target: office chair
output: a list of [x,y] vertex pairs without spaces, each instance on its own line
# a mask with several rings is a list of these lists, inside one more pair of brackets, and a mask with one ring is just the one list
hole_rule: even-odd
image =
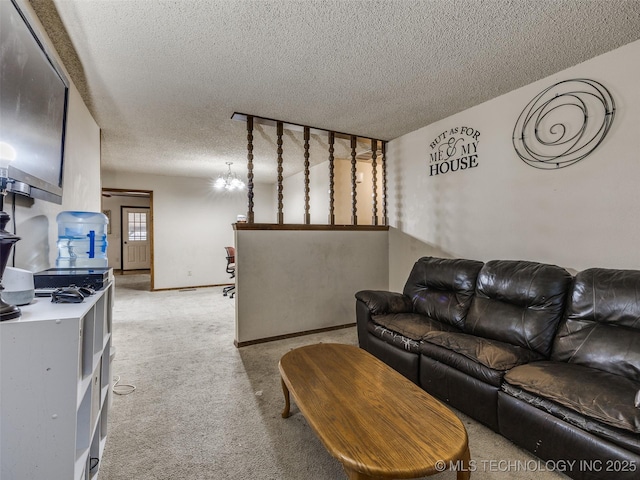
[[[230,274],[230,278],[235,278],[235,247],[224,247],[226,251],[226,257],[227,261],[226,272]],[[235,284],[233,285],[225,286],[223,289],[223,296],[229,296],[229,298],[234,298],[235,292]]]

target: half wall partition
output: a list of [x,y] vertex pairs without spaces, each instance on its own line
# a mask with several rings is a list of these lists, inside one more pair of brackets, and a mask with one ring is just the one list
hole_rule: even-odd
[[[265,341],[352,326],[355,322],[355,293],[362,289],[388,289],[389,267],[386,187],[386,141],[347,134],[239,113],[234,113],[233,119],[247,122],[247,222],[234,224],[236,255],[236,326],[235,345],[239,347]],[[269,135],[275,134],[273,172],[277,209],[273,223],[255,223],[254,170],[255,142],[265,135],[263,128],[270,128]],[[285,165],[284,138],[290,143],[299,140],[299,155]],[[326,156],[318,160],[322,149]]]

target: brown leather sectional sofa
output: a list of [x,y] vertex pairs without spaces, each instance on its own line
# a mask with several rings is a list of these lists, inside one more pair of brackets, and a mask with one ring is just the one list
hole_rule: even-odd
[[436,397],[474,418],[544,460],[562,461],[568,468],[564,473],[575,479],[640,479],[640,409],[636,406],[640,383],[640,271],[593,268],[572,275],[559,266],[526,261],[496,260],[484,263],[472,260],[423,257],[416,262],[402,293],[363,290],[356,294],[357,331],[360,345]]

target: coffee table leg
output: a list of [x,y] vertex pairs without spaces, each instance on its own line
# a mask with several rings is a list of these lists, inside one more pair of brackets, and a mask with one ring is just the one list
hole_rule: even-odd
[[285,407],[282,413],[282,418],[288,418],[290,414],[290,396],[289,391],[283,379],[281,377],[281,383],[285,399]]
[[462,460],[462,469],[457,472],[457,480],[470,480],[470,470],[469,472],[470,464],[470,452],[468,446],[465,452],[460,460]]

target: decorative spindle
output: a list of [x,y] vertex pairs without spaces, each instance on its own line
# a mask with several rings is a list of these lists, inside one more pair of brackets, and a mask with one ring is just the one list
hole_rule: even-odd
[[387,142],[383,141],[382,142],[382,197],[383,208],[382,219],[382,225],[388,225],[387,206],[387,189],[386,152],[386,148]]
[[335,224],[334,194],[334,153],[335,133],[329,130],[328,134],[329,156],[329,222],[330,226]]
[[304,126],[304,199],[305,203],[304,208],[305,212],[304,217],[304,223],[308,225],[310,222],[310,199],[309,176],[309,149],[310,131],[309,127]]
[[372,160],[372,190],[373,208],[372,225],[378,225],[377,198],[377,140],[373,139],[371,140]]
[[[277,225],[284,225],[284,215],[283,190],[284,186],[283,143],[284,123],[286,122],[234,112],[232,119],[247,122],[247,155],[248,197],[247,223],[255,224],[254,201],[255,196],[254,171],[254,129],[256,124],[276,126],[277,136]],[[372,153],[372,226],[388,225],[386,153],[387,142],[370,138]],[[304,225],[311,225],[310,210],[310,155],[311,127],[295,124],[287,123],[288,128],[304,131]],[[331,227],[336,225],[335,137],[335,132],[325,130],[328,135],[329,183],[329,204],[328,223]],[[336,134],[341,138],[349,138],[351,142],[351,170],[350,174],[352,203],[351,216],[351,225],[358,225],[357,212],[357,188],[358,180],[363,174],[358,172],[358,159],[357,155],[358,135]],[[379,186],[379,179],[382,175],[382,184]],[[616,108],[611,108],[611,117]],[[381,167],[380,176],[377,167]],[[382,150],[378,156],[378,148]]]
[[357,205],[356,190],[356,182],[357,178],[356,176],[357,172],[356,167],[357,164],[356,159],[356,153],[357,137],[352,135],[351,138],[351,167],[352,207],[352,225],[357,225],[357,210],[356,203]]
[[282,142],[283,130],[283,123],[279,121],[277,124],[277,171],[278,175],[277,180],[278,202],[278,215],[277,213],[278,224],[284,224],[283,211],[283,160],[282,155],[283,151],[282,148],[283,140]]
[[253,116],[247,116],[247,147],[248,151],[247,155],[248,179],[247,185],[248,189],[248,208],[247,221],[250,225],[254,223],[254,194],[253,189],[254,185],[253,180],[254,176],[253,171]]

